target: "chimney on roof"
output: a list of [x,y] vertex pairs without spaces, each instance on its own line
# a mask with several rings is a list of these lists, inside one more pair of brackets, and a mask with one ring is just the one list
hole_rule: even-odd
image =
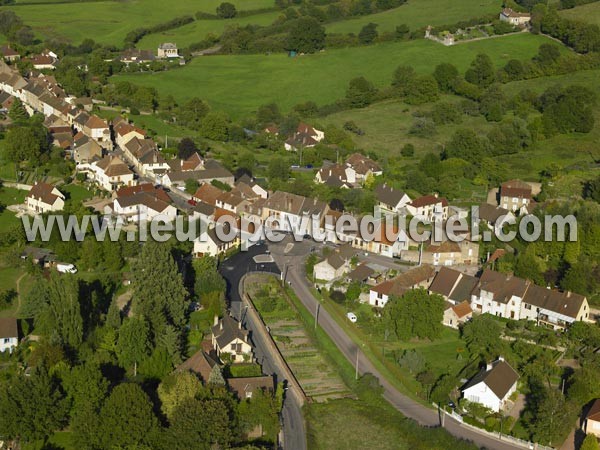
[[223,321],[222,319],[219,323],[219,328],[222,332],[223,328]]
[[566,297],[569,298],[570,298],[571,294],[571,291],[567,291],[566,293]]
[[503,356],[499,356],[498,359],[498,361],[504,362],[505,360]]
[[242,327],[242,323],[240,322],[242,321],[238,322],[238,328],[241,329]]
[[434,194],[435,199],[436,197],[437,199],[439,195],[436,191]]
[[215,315],[214,318],[213,325],[216,326],[219,322],[219,320],[218,315]]
[[493,367],[492,363],[490,362],[486,364],[486,371],[491,371]]

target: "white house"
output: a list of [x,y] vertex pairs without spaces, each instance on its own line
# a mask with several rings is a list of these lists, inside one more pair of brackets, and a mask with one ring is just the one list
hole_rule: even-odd
[[478,403],[494,411],[499,412],[505,405],[506,400],[516,391],[517,384],[519,376],[513,368],[500,357],[496,361],[489,363],[461,389],[463,397],[471,402]]
[[346,166],[347,166],[353,169],[355,173],[356,181],[360,182],[364,182],[368,177],[373,176],[379,176],[383,174],[381,167],[376,162],[369,158],[359,153],[354,153],[346,159]]
[[225,253],[240,244],[239,233],[236,234],[233,239],[221,239],[221,237],[225,237],[229,235],[229,233],[222,225],[218,224],[214,226],[210,226],[201,232],[199,237],[194,240],[193,254],[197,257],[206,255],[213,256],[218,256]]
[[420,219],[426,222],[439,221],[448,219],[448,202],[446,198],[440,197],[436,195],[428,195],[420,197],[407,204],[406,207],[408,211],[411,215]]
[[248,340],[248,331],[243,329],[241,323],[230,316],[226,314],[222,319],[215,318],[214,324],[211,329],[212,333],[212,344],[214,349],[221,360],[230,359],[232,363],[247,362],[252,361],[253,357],[252,348]]
[[531,13],[523,13],[517,12],[509,8],[504,8],[499,15],[499,19],[502,21],[507,22],[515,26],[523,26],[527,24],[531,21]]
[[390,280],[385,281],[371,288],[369,295],[369,305],[383,308],[387,303],[391,297],[400,297],[410,290],[421,287],[426,288],[430,285],[435,275],[435,271],[433,267],[429,265],[423,265],[412,269]]
[[123,186],[131,186],[135,185],[134,173],[129,168],[127,164],[118,156],[108,155],[99,161],[93,162],[90,166],[90,171],[92,172],[94,181],[105,190],[111,192]]
[[337,248],[332,252],[322,261],[314,265],[313,276],[315,280],[330,281],[336,279],[349,272],[351,268],[351,259],[356,255],[357,251],[349,245],[344,245]]
[[163,58],[175,58],[179,57],[177,45],[173,43],[161,43],[158,48],[157,53],[157,57],[162,59]]
[[7,352],[12,353],[12,351],[18,344],[18,333],[17,320],[14,318],[0,318],[0,352],[9,351]]
[[174,220],[177,215],[177,211],[176,207],[152,193],[146,192],[139,192],[133,195],[118,197],[110,204],[105,207],[105,213],[121,217],[125,220],[132,222],[143,221],[150,221],[155,218],[161,218],[167,222]]
[[321,184],[326,184],[333,187],[351,187],[356,181],[356,171],[351,167],[338,164],[330,164],[328,165],[324,165],[317,173],[315,177],[315,182]]
[[65,197],[55,186],[42,182],[37,182],[32,187],[25,199],[26,206],[31,211],[35,213],[44,213],[60,211],[64,208],[65,201]]

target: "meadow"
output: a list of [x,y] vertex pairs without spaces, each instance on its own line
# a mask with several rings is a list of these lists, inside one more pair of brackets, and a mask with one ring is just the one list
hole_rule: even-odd
[[600,25],[600,4],[596,2],[578,6],[574,8],[570,9],[561,10],[559,13],[561,16],[567,19],[576,20],[594,24]]
[[250,24],[255,25],[267,26],[273,23],[281,13],[278,10],[273,12],[262,13],[240,18],[236,18],[225,20],[197,20],[191,23],[178,28],[159,33],[150,34],[144,37],[136,46],[141,49],[155,50],[161,42],[173,42],[177,44],[179,48],[184,48],[189,46],[190,44],[200,42],[210,34],[218,36],[229,26],[245,26]]
[[397,25],[406,24],[412,30],[429,25],[438,25],[451,24],[464,20],[500,12],[500,3],[495,0],[464,0],[460,1],[450,0],[409,0],[404,5],[387,11],[343,21],[333,23],[327,26],[327,33],[353,33],[358,34],[363,26],[369,23],[374,23],[378,25],[378,31],[394,31]]
[[[199,11],[213,13],[222,0],[204,0],[200,3],[183,0],[166,1],[162,0],[132,0],[123,2],[107,1],[70,3],[18,4],[5,8],[14,10],[40,37],[68,40],[76,44],[88,37],[100,43],[121,46],[127,33],[134,29],[162,23],[182,15],[193,15]],[[238,10],[250,10],[274,6],[272,0],[230,0]]]
[[463,72],[478,53],[488,53],[498,68],[511,59],[528,59],[537,53],[538,47],[549,40],[540,35],[520,34],[446,47],[428,40],[384,43],[378,45],[329,50],[312,55],[291,58],[283,54],[259,55],[225,55],[201,57],[195,59],[184,67],[165,72],[149,74],[127,74],[114,77],[112,81],[128,81],[141,85],[155,87],[161,95],[171,94],[180,102],[195,96],[206,99],[214,109],[227,111],[233,118],[244,117],[256,110],[259,105],[275,102],[285,111],[297,104],[311,99],[319,105],[327,104],[344,97],[348,83],[353,77],[364,76],[379,87],[389,85],[394,69],[401,64],[412,65],[419,73],[431,73],[436,65],[442,62],[452,62]]

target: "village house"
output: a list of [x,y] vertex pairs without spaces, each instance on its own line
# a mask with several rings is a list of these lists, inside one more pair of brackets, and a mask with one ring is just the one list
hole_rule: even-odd
[[157,176],[163,174],[168,171],[170,167],[157,148],[155,142],[151,139],[141,139],[137,137],[133,137],[124,145],[123,149],[125,157],[129,160],[140,174],[146,176]]
[[162,184],[168,187],[178,188],[184,190],[186,181],[191,179],[201,184],[216,181],[232,186],[234,185],[234,175],[215,160],[206,160],[204,163],[203,169],[199,170],[181,171],[168,171],[162,178]]
[[587,411],[584,418],[582,427],[584,432],[589,435],[593,435],[600,438],[600,399],[596,399],[592,404]]
[[63,210],[65,202],[65,197],[55,186],[42,182],[36,182],[32,187],[26,197],[25,203],[29,211],[36,213],[43,213],[54,212]]
[[351,188],[356,181],[356,172],[350,167],[339,164],[324,164],[322,168],[317,173],[315,176],[315,182],[321,184],[326,184],[331,187],[338,188]]
[[129,168],[127,164],[118,156],[109,155],[98,161],[93,162],[90,166],[90,174],[95,182],[106,191],[111,192],[125,186],[131,186],[136,183],[133,172]]
[[313,278],[316,280],[329,282],[341,277],[351,269],[351,259],[356,255],[357,251],[347,244],[337,248],[333,251],[323,260],[315,265],[313,271]]
[[151,62],[155,60],[155,57],[152,51],[146,50],[140,50],[133,48],[122,51],[119,60],[127,66],[132,63],[137,64],[146,64]]
[[[400,255],[409,248],[409,239],[404,229],[400,228],[391,222],[387,222],[380,220],[375,223],[371,229],[372,233],[368,234],[353,233],[351,242],[353,247],[360,250],[392,258]],[[358,222],[360,227],[365,218],[361,218]]]
[[38,55],[34,55],[28,58],[27,58],[32,64],[34,69],[39,70],[54,70],[58,61],[58,58],[56,54],[50,51],[46,51]]
[[121,218],[126,221],[135,222],[144,220],[149,221],[158,216],[169,222],[177,217],[177,209],[171,204],[171,200],[167,193],[163,190],[155,187],[150,183],[145,183],[135,186],[127,187],[123,187],[116,191],[113,202],[105,207],[104,212]]
[[180,171],[184,172],[189,171],[196,171],[204,169],[204,161],[202,157],[196,152],[192,153],[186,160],[177,158],[169,161],[167,161],[172,171]]
[[[174,372],[191,372],[199,376],[205,384],[208,383],[210,376],[214,367],[218,365],[216,361],[206,352],[204,348],[201,348],[177,367]],[[201,343],[204,344],[205,340]]]
[[511,180],[506,182],[502,183],[499,193],[499,205],[504,209],[521,214],[525,214],[531,212],[534,202],[533,197],[538,194],[534,190],[534,186],[530,183],[519,180]]
[[446,239],[439,242],[431,241],[422,244],[422,249],[418,250],[404,250],[399,255],[401,260],[417,263],[419,262],[436,266],[473,265],[478,265],[479,244],[468,239],[456,242]]
[[232,190],[228,192],[224,192],[217,197],[216,200],[215,205],[217,208],[221,208],[239,214],[249,202],[246,198],[237,191]]
[[370,289],[369,300],[369,305],[383,308],[387,303],[391,297],[400,297],[408,291],[412,289],[429,287],[435,275],[435,269],[429,265],[423,265],[411,269],[390,280],[385,281]]
[[403,208],[407,206],[411,201],[410,197],[404,192],[394,188],[384,183],[384,184],[377,186],[374,191],[375,197],[377,201],[377,205],[382,209],[398,213]]
[[[266,200],[262,209],[262,222],[269,228],[273,230],[310,234],[318,230],[313,230],[313,223],[317,225],[320,229],[322,219],[328,210],[327,204],[316,199],[301,196],[281,191],[276,191]],[[272,218],[268,222],[267,218]]]
[[24,260],[30,259],[32,263],[41,267],[46,268],[50,267],[56,263],[56,256],[52,250],[44,248],[40,248],[36,247],[26,246],[23,252],[21,253],[20,258]]
[[125,146],[131,139],[136,138],[141,140],[145,139],[146,135],[145,131],[129,123],[128,121],[121,117],[116,117],[112,122],[112,128],[116,145],[119,148],[123,149]]
[[104,120],[95,115],[91,115],[84,125],[82,131],[88,136],[99,143],[103,148],[110,150],[112,149],[112,143],[110,129],[108,123]]
[[452,304],[457,305],[466,301],[470,304],[471,298],[471,294],[479,281],[477,277],[471,276],[454,269],[447,267],[441,267],[430,286],[428,292],[440,295],[446,300]]
[[211,329],[212,335],[212,343],[218,357],[225,363],[229,359],[232,363],[249,362],[253,360],[253,354],[251,346],[248,339],[248,331],[242,328],[242,324],[227,314],[221,319],[215,316],[214,324]]
[[7,352],[12,353],[13,349],[17,347],[18,343],[18,333],[17,320],[14,318],[0,318],[0,352],[9,351]]
[[[243,192],[246,187],[250,188],[257,196],[263,199],[267,199],[269,193],[265,189],[258,184],[254,178],[244,174],[239,178],[235,182],[235,187],[239,189]],[[250,197],[251,195],[247,193],[246,196]]]
[[504,8],[499,15],[499,19],[502,21],[507,22],[515,26],[524,26],[528,24],[531,20],[531,13],[525,13],[517,12],[509,8]]
[[352,153],[346,160],[346,166],[352,169],[355,173],[356,182],[363,183],[370,177],[375,177],[383,174],[381,167],[373,160],[359,153]]
[[192,197],[194,201],[201,202],[205,203],[209,205],[216,206],[217,200],[221,195],[226,192],[209,183],[202,183],[198,188]]
[[489,363],[461,389],[463,398],[467,399],[468,401],[480,404],[496,412],[500,412],[505,406],[508,399],[516,390],[519,376],[515,370],[500,356],[496,361]]
[[406,206],[408,213],[414,217],[418,218],[425,222],[443,221],[448,219],[448,202],[446,198],[440,197],[436,194],[432,195],[426,195],[418,198],[407,204]]
[[17,61],[21,58],[20,54],[9,46],[8,45],[4,45],[0,47],[0,52],[2,55],[5,61],[12,62]]
[[487,313],[501,317],[517,320],[523,319],[535,321],[539,324],[555,329],[562,329],[576,321],[589,321],[589,306],[586,297],[574,293],[548,289],[538,286],[527,280],[486,269],[481,276],[478,284],[471,295],[471,306],[476,313]]
[[501,230],[504,224],[510,221],[515,220],[515,216],[510,210],[503,208],[499,206],[491,205],[487,203],[483,203],[479,205],[479,219],[485,223],[489,227],[497,231]]
[[236,396],[239,400],[250,399],[252,398],[254,393],[258,391],[273,392],[275,389],[274,377],[271,375],[265,375],[261,376],[228,378],[226,381],[229,388]]
[[158,47],[157,52],[157,56],[159,59],[172,58],[177,58],[179,57],[177,45],[173,43],[161,43]]
[[86,141],[79,145],[75,145],[73,142],[73,158],[76,164],[90,164],[101,159],[102,157],[102,147],[95,141],[90,139],[86,139]]
[[296,130],[291,137],[286,140],[284,144],[285,149],[289,151],[297,151],[302,148],[310,148],[314,146],[324,139],[325,135],[323,131],[314,128],[306,123],[300,122]]
[[445,302],[445,307],[443,315],[443,319],[442,323],[446,326],[457,329],[461,325],[471,319],[473,312],[468,301],[464,301],[456,305],[449,302]]
[[[209,223],[208,227],[201,231],[200,235],[194,241],[193,253],[195,257],[210,256],[219,256],[224,254],[240,245],[241,242],[238,230],[236,229],[230,229],[229,226],[219,224]],[[221,235],[223,237],[229,236],[230,233],[236,233],[232,239],[221,239]],[[217,220],[217,216],[213,216],[213,221]],[[220,213],[216,210],[214,214],[218,215]]]

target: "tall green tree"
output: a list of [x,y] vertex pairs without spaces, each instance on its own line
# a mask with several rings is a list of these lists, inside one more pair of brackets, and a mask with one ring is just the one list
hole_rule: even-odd
[[486,54],[481,53],[477,55],[475,59],[471,64],[470,68],[465,72],[465,80],[471,83],[484,88],[487,87],[493,83],[495,79],[495,70],[491,58]]
[[377,92],[377,90],[371,82],[370,82],[362,76],[352,79],[349,83],[346,93],[346,98],[352,108],[362,108],[372,103]]
[[150,322],[153,334],[158,337],[169,323],[179,328],[183,325],[188,305],[187,292],[184,286],[182,277],[167,244],[148,241],[143,247],[140,257],[132,264],[134,297],[133,298],[133,308],[135,313],[144,316]]
[[125,320],[119,331],[116,349],[117,356],[119,361],[122,366],[128,369],[141,362],[148,357],[151,347],[148,324],[143,317],[132,317]]
[[324,47],[325,39],[325,29],[316,19],[310,16],[305,16],[294,20],[289,26],[289,30],[286,45],[286,50],[295,51],[299,53],[313,53],[320,50]]
[[501,333],[501,325],[494,319],[490,315],[483,315],[475,316],[472,320],[465,324],[462,329],[462,337],[466,342],[471,354],[478,355],[487,361],[492,358],[499,356],[501,352],[502,344],[500,337]]
[[115,387],[101,409],[99,420],[101,433],[102,448],[122,448],[147,444],[153,432],[158,426],[157,418],[154,414],[152,404],[147,394],[135,383],[124,383]]

